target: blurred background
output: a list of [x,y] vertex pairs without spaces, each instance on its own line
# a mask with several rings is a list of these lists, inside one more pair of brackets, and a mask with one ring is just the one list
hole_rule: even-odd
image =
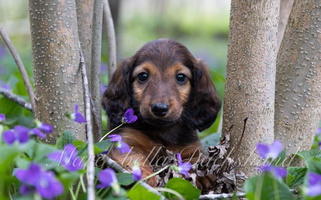
[[[118,60],[119,61],[134,54],[145,43],[158,38],[168,38],[176,40],[184,45],[191,51],[194,56],[203,60],[207,63],[211,71],[213,80],[220,96],[223,100],[225,79],[225,70],[227,55],[227,45],[230,4],[230,0],[162,0],[158,1],[142,0],[109,0],[116,29]],[[21,57],[23,62],[26,67],[30,77],[32,77],[32,65],[31,44],[28,14],[28,1],[22,0],[8,1],[0,0],[0,23],[9,35]],[[27,94],[17,67],[11,55],[8,51],[1,38],[0,41],[0,87],[4,87],[10,90],[14,93],[27,98]],[[0,113],[7,113],[12,123],[28,124],[32,114],[28,111],[8,102],[8,100],[0,96]],[[102,59],[102,79],[104,84],[107,84],[106,64],[108,60],[108,54],[106,44],[106,37],[103,32]],[[217,120],[215,124],[208,130],[201,134],[201,138],[211,133],[219,131],[220,120]]]

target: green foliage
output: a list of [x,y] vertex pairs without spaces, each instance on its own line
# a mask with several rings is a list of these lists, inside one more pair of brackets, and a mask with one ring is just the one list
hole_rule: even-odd
[[[245,182],[244,189],[246,193],[246,197],[250,200],[258,199],[262,200],[281,199],[279,200],[288,199],[296,199],[315,200],[320,199],[321,195],[313,197],[314,196],[307,196],[306,192],[311,186],[308,179],[310,173],[321,174],[321,149],[310,149],[312,150],[299,152],[295,155],[300,158],[305,162],[305,166],[291,166],[287,168],[287,175],[285,180],[280,179],[275,177],[270,173],[264,173],[250,178]],[[285,151],[283,151],[278,158],[271,162],[276,165],[282,165],[285,158]],[[294,189],[300,193],[299,198],[293,195],[293,193],[290,188]]]
[[157,195],[148,190],[139,184],[138,184],[127,192],[127,197],[132,200],[140,200],[144,199],[153,200],[159,200],[160,198],[161,197]]
[[244,187],[246,193],[246,197],[250,200],[294,200],[295,198],[291,191],[290,193],[289,187],[281,180],[278,180],[274,178],[271,174],[262,174],[264,175],[255,176],[248,179],[245,184]]
[[305,167],[288,167],[287,170],[288,174],[286,178],[286,184],[291,188],[296,188],[301,185],[303,184],[305,176],[307,172],[307,168]]
[[60,149],[64,149],[62,148],[67,144],[72,144],[76,139],[74,135],[69,131],[63,131],[63,132],[59,138],[58,138],[56,143],[56,147]]
[[112,144],[109,140],[103,140],[103,141],[96,143],[94,149],[95,147],[94,151],[95,149],[95,154],[98,154],[104,151],[107,151],[110,147]]
[[[196,188],[189,182],[180,178],[173,178],[169,180],[165,186],[165,188],[171,189],[177,192],[183,196],[185,200],[194,200],[199,199],[201,192],[200,190]],[[164,192],[164,196],[169,199],[177,199],[177,195],[176,197],[174,194],[166,192]]]
[[132,174],[126,173],[119,173],[116,175],[120,185],[124,186],[128,186],[132,184],[133,182],[134,184],[134,180],[132,178]]
[[[25,86],[18,68],[15,63],[12,57],[7,49],[7,47],[0,43],[0,46],[6,50],[6,52],[0,59],[0,88],[4,85],[8,85],[13,93],[27,100],[29,100]],[[11,126],[18,124],[26,126],[30,125],[33,119],[33,114],[29,111],[25,109],[8,99],[0,95],[0,113],[5,114],[7,118],[7,125]],[[30,44],[26,45],[21,43],[16,45],[20,49],[19,53],[21,53],[21,59],[23,59],[25,67],[29,77],[32,77],[31,59],[30,50]]]
[[311,149],[313,150],[306,151],[302,151],[297,153],[296,155],[297,155],[303,159],[306,163],[308,163],[310,159],[319,158],[321,158],[321,153],[320,149]]

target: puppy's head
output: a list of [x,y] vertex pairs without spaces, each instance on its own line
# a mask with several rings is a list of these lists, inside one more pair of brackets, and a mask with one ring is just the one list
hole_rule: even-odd
[[111,122],[111,126],[113,127],[120,123],[122,116],[126,109],[133,107],[140,121],[160,128],[179,123],[185,123],[201,131],[209,127],[214,121],[220,108],[220,101],[216,94],[215,88],[210,79],[208,70],[204,64],[193,57],[186,47],[177,42],[166,39],[159,39],[146,44],[133,56],[122,62],[118,67],[103,98],[103,105],[106,110]]

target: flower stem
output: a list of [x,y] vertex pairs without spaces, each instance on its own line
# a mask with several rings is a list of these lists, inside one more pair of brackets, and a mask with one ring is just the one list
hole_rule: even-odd
[[72,200],[77,200],[73,191],[72,185],[71,187],[70,185],[69,190],[71,197]]
[[123,123],[119,125],[110,131],[105,134],[99,141],[100,142],[105,139],[108,135],[114,131],[119,128],[124,124],[126,123],[122,122]]
[[155,188],[156,190],[162,192],[166,192],[171,193],[177,196],[180,200],[184,200],[184,198],[181,194],[174,190],[167,188],[160,188],[159,187]]
[[83,191],[84,193],[88,192],[86,190],[86,187],[83,179],[83,175],[82,175],[80,180]]
[[83,175],[80,175],[80,176],[76,190],[75,194],[74,195],[75,199],[78,199],[79,192],[82,185]]
[[158,174],[167,169],[170,165],[166,166],[158,171],[154,173],[149,175],[150,176],[147,176],[136,183],[133,187],[134,188],[140,183]]
[[104,191],[103,192],[100,196],[102,200],[104,197],[108,192],[110,188],[106,188],[108,189],[102,189],[98,192]]

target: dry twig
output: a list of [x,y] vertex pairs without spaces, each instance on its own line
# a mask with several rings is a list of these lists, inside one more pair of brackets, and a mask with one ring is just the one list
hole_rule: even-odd
[[32,108],[31,104],[23,99],[22,97],[16,95],[5,89],[1,88],[0,89],[0,94],[4,95],[7,98],[11,100],[19,105],[32,112],[33,111]]
[[81,49],[80,43],[79,42],[80,58],[80,66],[82,74],[84,88],[85,104],[85,110],[87,125],[86,129],[87,133],[88,149],[88,158],[87,175],[88,185],[87,189],[88,193],[88,200],[95,200],[94,178],[95,173],[94,175],[95,170],[94,161],[95,154],[94,153],[94,149],[93,132],[91,114],[91,108],[90,97],[88,80],[86,70],[83,53]]
[[[101,84],[100,72],[101,62],[101,52],[102,30],[102,26],[103,4],[103,0],[95,0],[94,3],[93,9],[92,38],[92,52],[91,57],[92,55],[91,64],[91,79],[90,77],[91,82],[90,87],[91,85],[91,96],[94,103],[95,110],[99,114],[94,118],[93,123],[93,129],[96,135],[96,137],[100,137],[102,136],[101,117],[100,112],[101,114],[101,88],[100,90]],[[94,138],[97,140],[100,138]]]

